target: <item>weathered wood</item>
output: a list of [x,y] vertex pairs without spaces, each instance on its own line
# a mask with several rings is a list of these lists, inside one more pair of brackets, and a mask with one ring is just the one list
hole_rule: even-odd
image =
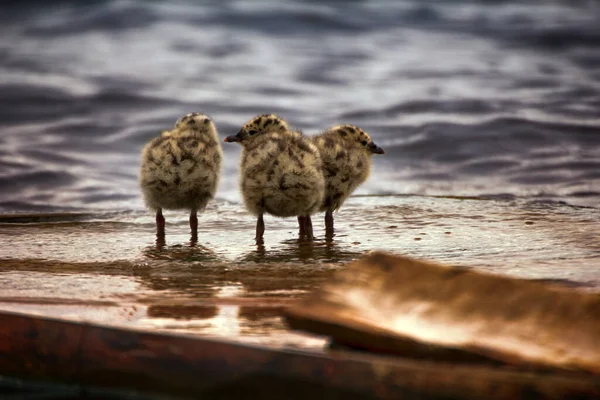
[[540,399],[579,399],[600,395],[600,379],[593,376],[536,372],[519,373],[510,369],[415,361],[338,351],[328,354],[277,350],[189,336],[153,333],[52,319],[14,313],[0,313],[0,375],[89,386],[127,389],[150,393],[165,393],[188,398],[205,398],[302,399],[306,398],[351,399],[379,398],[384,399],[482,399]]
[[44,379],[50,377],[57,380],[67,382],[75,379],[80,361],[80,350],[82,334],[85,329],[85,325],[73,324],[67,329],[59,329],[53,326],[49,326],[47,320],[33,316],[20,316],[7,312],[0,312],[0,375],[13,376],[25,376],[31,379]]
[[451,267],[380,252],[375,252],[351,264],[307,298],[285,310],[288,323],[293,328],[328,335],[337,343],[347,346],[411,357],[482,363],[502,362],[528,368],[555,368],[600,374],[600,297],[595,294],[583,293],[570,288]]

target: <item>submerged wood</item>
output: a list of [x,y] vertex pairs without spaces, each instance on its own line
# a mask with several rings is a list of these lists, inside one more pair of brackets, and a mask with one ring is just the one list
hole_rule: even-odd
[[501,362],[529,368],[554,368],[600,374],[600,297],[596,294],[584,293],[568,288],[447,266],[379,252],[375,252],[347,266],[308,297],[285,311],[288,324],[293,328],[331,336],[336,344],[380,352],[398,354],[402,356],[464,362],[488,363]]
[[459,398],[464,399],[516,399],[535,398],[562,399],[600,396],[600,381],[598,377],[551,373],[521,373],[501,368],[435,363],[344,352],[328,354],[273,349],[182,335],[153,333],[5,312],[0,312],[0,376],[93,387],[133,390],[142,393],[168,394],[188,398],[235,398],[280,399],[321,398],[365,399],[370,398],[393,399],[404,398],[437,399]]

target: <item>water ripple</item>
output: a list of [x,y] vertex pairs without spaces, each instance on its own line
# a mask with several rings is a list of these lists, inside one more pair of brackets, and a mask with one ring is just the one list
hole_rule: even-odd
[[[137,181],[140,151],[144,143],[189,111],[208,113],[215,121],[222,138],[256,113],[276,112],[308,135],[339,123],[354,123],[366,129],[387,154],[374,158],[373,177],[359,189],[359,194],[402,193],[469,196],[482,194],[510,199],[523,197],[597,206],[600,202],[600,158],[600,14],[592,2],[555,1],[531,6],[517,0],[498,2],[408,0],[372,2],[307,1],[297,0],[253,2],[234,0],[223,2],[98,0],[93,2],[24,0],[5,6],[0,22],[0,211],[76,208],[142,208]],[[217,198],[239,202],[237,171],[239,147],[224,144],[225,166]]]

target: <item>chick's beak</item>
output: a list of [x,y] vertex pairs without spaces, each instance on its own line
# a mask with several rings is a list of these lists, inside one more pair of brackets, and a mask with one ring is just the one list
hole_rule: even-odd
[[237,133],[238,134],[228,136],[223,140],[226,142],[241,142],[247,135],[244,129],[240,129]]
[[224,139],[224,142],[239,142],[241,139],[239,135],[238,133],[238,135],[234,135],[228,136]]
[[385,154],[384,150],[380,147],[375,144],[376,143],[371,143],[371,145],[369,145],[369,149],[371,153],[378,154]]

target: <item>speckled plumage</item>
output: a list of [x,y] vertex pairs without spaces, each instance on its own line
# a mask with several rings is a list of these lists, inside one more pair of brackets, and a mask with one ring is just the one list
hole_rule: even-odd
[[[259,217],[259,225],[264,212],[280,217],[309,216],[318,211],[323,199],[324,181],[319,153],[316,147],[300,133],[290,130],[286,122],[274,115],[262,115],[256,117],[244,125],[237,135],[229,137],[225,140],[239,142],[243,147],[240,166],[240,186],[245,206],[249,212]],[[312,237],[312,227],[307,227],[306,234]],[[261,236],[260,228],[257,223],[257,239]]]
[[347,198],[369,177],[372,163],[371,156],[375,154],[383,154],[383,150],[374,144],[370,136],[360,128],[353,125],[339,125],[330,128],[318,135],[311,137],[310,141],[318,148],[321,156],[325,182],[325,194],[319,211],[326,211],[326,225],[328,229],[333,229],[333,220],[332,213],[341,207]]
[[171,210],[184,209],[190,210],[190,224],[194,235],[194,225],[192,220],[195,219],[196,212],[204,210],[207,204],[215,195],[218,185],[223,155],[215,125],[209,117],[198,113],[190,113],[178,120],[173,129],[163,131],[160,136],[154,138],[143,148],[140,178],[140,184],[145,203],[151,209],[157,211],[157,225],[162,208]]

